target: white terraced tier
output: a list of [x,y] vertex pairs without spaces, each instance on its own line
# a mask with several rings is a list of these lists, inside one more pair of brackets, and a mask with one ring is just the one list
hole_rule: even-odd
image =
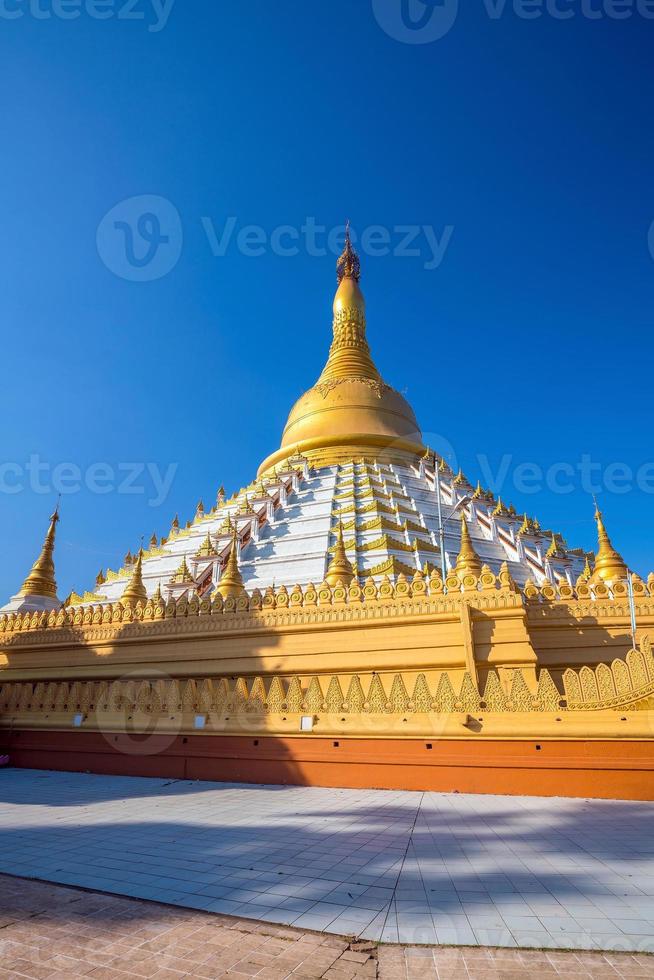
[[[166,599],[196,592],[203,597],[213,593],[227,561],[235,526],[238,562],[246,591],[263,590],[271,586],[319,584],[324,579],[340,520],[347,555],[362,580],[371,574],[378,580],[384,575],[412,574],[426,565],[440,570],[439,526],[434,467],[424,460],[411,464],[360,462],[314,468],[301,459],[271,480],[251,484],[229,500],[222,500],[207,514],[201,508],[187,528],[173,527],[168,539],[143,554],[142,577],[149,596],[159,587]],[[546,579],[574,584],[585,566],[585,553],[567,549],[560,539],[540,530],[536,523],[510,512],[489,494],[473,489],[463,478],[444,471],[440,479],[446,570],[454,566],[460,549],[461,513],[466,515],[472,544],[480,559],[496,573],[504,561],[519,585],[532,578],[538,585]],[[120,600],[134,569],[129,562],[118,572],[107,572],[107,581],[82,596],[73,596],[73,604]]]

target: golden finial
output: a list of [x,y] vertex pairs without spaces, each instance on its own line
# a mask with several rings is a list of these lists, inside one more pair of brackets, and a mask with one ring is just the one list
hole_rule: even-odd
[[589,581],[592,575],[592,569],[591,569],[589,556],[587,553],[584,568],[581,574],[580,578],[585,582]]
[[337,281],[339,285],[344,278],[351,278],[358,282],[360,278],[360,262],[357,254],[352,245],[350,235],[350,223],[348,218],[345,228],[345,242],[343,251],[337,261]]
[[216,502],[218,506],[222,505],[225,499],[225,488],[221,485],[217,491]]
[[561,549],[559,543],[558,536],[554,533],[552,533],[551,542],[547,550],[546,555],[547,558],[558,558],[563,557]]
[[254,514],[254,512],[247,494],[245,494],[243,503],[239,509],[239,513],[244,516],[250,516]]
[[594,569],[592,578],[595,580],[600,579],[608,582],[626,579],[628,574],[628,569],[623,559],[613,547],[605,528],[600,510],[595,499],[595,519],[597,524],[598,538],[598,547],[595,558]]
[[206,537],[204,540],[197,553],[196,557],[204,558],[217,556],[217,552],[211,540],[210,534],[208,531]]
[[162,601],[161,582],[159,581],[156,589],[152,597],[152,601],[154,605]]
[[465,516],[462,512],[461,519],[461,544],[454,571],[457,576],[462,579],[464,575],[471,573],[479,577],[481,571],[482,563],[473,546]]
[[50,518],[50,524],[40,553],[24,583],[18,595],[23,596],[36,596],[57,599],[57,589],[55,577],[54,554],[56,531],[56,526],[59,520],[59,502]]
[[191,573],[186,560],[186,556],[183,556],[182,561],[171,579],[171,583],[176,584],[193,584],[195,581]]
[[342,521],[339,520],[337,527],[337,538],[333,556],[330,562],[325,576],[325,580],[330,586],[334,586],[340,581],[345,585],[349,585],[354,577],[354,572],[353,567],[346,554],[343,537],[343,532]]
[[532,524],[525,511],[523,518],[523,522],[518,530],[518,534],[523,535],[529,534],[533,533],[532,528]]
[[197,520],[204,516],[205,511],[204,504],[202,498],[198,502],[196,509],[195,518]]
[[228,559],[216,589],[223,599],[230,597],[237,597],[245,593],[243,582],[238,563],[237,552],[237,540],[236,529],[234,529],[232,537],[232,542]]
[[458,486],[468,483],[460,467],[456,475],[453,479],[451,484]]
[[473,499],[482,499],[485,495],[480,482],[478,479],[476,487],[472,495]]
[[233,526],[234,528],[231,517],[228,513],[220,527],[219,532],[224,534],[233,532]]
[[497,503],[492,513],[493,516],[507,516],[508,512],[500,497],[498,497]]
[[174,518],[172,522],[169,537],[172,537],[179,533],[180,525],[178,514],[175,514]]
[[142,564],[143,550],[142,546],[139,550],[132,576],[121,597],[121,602],[135,604],[140,600],[145,603],[147,600],[147,590],[143,582],[142,573]]
[[102,567],[96,577],[95,584],[96,582],[96,588],[100,587],[106,582],[106,578]]
[[153,532],[153,533],[150,539],[150,548],[153,549],[157,548],[158,544],[158,539],[157,534]]
[[128,567],[132,565],[134,561],[134,558],[131,553],[129,549],[124,558],[123,563],[123,567]]

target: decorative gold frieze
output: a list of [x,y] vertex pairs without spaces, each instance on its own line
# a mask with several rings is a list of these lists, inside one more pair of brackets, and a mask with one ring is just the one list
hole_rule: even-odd
[[521,668],[512,669],[503,679],[495,670],[489,670],[481,690],[468,671],[381,672],[345,674],[280,675],[162,679],[37,682],[12,682],[0,684],[0,725],[32,724],[39,716],[55,725],[59,716],[92,711],[111,729],[111,713],[132,712],[163,718],[180,710],[184,715],[198,712],[231,718],[245,715],[336,714],[346,717],[371,715],[390,716],[463,713],[481,714],[554,713],[634,707],[654,694],[654,660],[648,640],[644,640],[640,650],[631,650],[624,662],[564,672],[564,695],[558,690],[547,670],[542,669],[534,692]]

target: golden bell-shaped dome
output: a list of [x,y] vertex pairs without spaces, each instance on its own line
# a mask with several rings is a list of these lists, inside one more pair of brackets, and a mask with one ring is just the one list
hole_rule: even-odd
[[337,263],[338,285],[333,304],[333,338],[327,362],[317,382],[294,404],[285,426],[280,449],[262,463],[259,472],[265,472],[298,451],[320,465],[327,465],[367,454],[402,458],[413,457],[424,452],[420,430],[412,409],[403,396],[384,382],[372,359],[366,337],[365,301],[359,285],[360,269],[358,257],[352,246],[348,229],[344,250]]

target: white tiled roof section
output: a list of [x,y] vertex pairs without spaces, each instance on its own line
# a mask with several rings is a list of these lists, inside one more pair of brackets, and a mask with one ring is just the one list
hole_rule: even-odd
[[[238,526],[239,567],[248,592],[273,586],[319,584],[324,578],[339,519],[343,522],[348,557],[355,563],[360,579],[372,573],[378,578],[387,573],[409,572],[425,566],[440,568],[438,508],[433,471],[422,462],[414,465],[361,463],[315,468],[307,466],[283,474],[266,488],[266,500],[252,485],[212,512],[200,517],[143,560],[143,578],[149,595],[160,585],[164,596],[194,591],[210,595],[218,582],[231,545],[231,532],[224,527],[227,516]],[[496,573],[504,560],[518,583],[564,578],[573,585],[584,566],[584,554],[564,551],[561,557],[546,558],[551,539],[542,534],[518,534],[523,518],[511,515],[493,515],[496,501],[474,497],[472,488],[444,474],[441,480],[441,508],[444,521],[445,568],[454,566],[460,545],[460,513],[465,512],[472,541],[480,559]],[[120,599],[131,573],[125,567],[96,591],[111,602]],[[171,583],[184,557],[195,583]],[[208,533],[218,557],[199,559],[198,553]],[[253,513],[243,514],[246,495]]]

